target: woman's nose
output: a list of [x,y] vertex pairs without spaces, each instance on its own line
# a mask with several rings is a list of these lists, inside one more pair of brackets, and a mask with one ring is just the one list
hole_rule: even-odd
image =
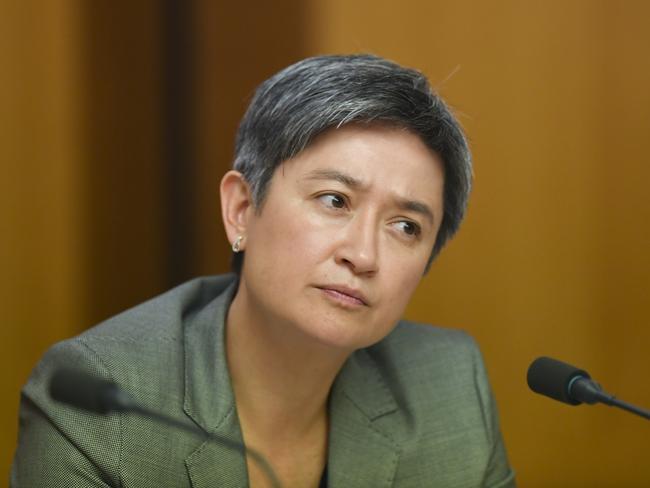
[[356,274],[374,274],[378,271],[379,245],[379,239],[377,227],[373,219],[369,216],[364,217],[359,215],[352,219],[349,223],[341,232],[343,232],[336,251],[336,259],[337,263],[342,264],[348,267]]

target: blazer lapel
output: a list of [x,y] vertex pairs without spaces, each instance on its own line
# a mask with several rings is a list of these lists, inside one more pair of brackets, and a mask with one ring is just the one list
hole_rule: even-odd
[[[185,360],[184,412],[206,432],[218,435],[240,443],[243,441],[235,406],[234,397],[227,367],[225,348],[225,323],[226,313],[236,287],[236,281],[206,307],[193,316],[185,318],[184,346]],[[234,487],[241,488],[243,479],[247,485],[247,471],[245,458],[242,453],[216,443],[206,441],[200,443],[185,462],[193,488]]]
[[399,429],[398,408],[394,398],[373,360],[367,350],[359,350],[351,356],[337,378],[330,397],[330,429],[328,471],[328,483],[330,487],[367,486],[386,488],[393,485],[400,454],[400,449],[396,434]]

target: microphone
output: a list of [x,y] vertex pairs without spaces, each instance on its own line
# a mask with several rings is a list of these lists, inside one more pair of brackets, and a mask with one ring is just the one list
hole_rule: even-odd
[[547,357],[539,357],[530,364],[527,374],[527,383],[531,390],[535,392],[574,406],[584,403],[591,404],[600,403],[620,408],[650,420],[650,411],[645,410],[618,399],[614,396],[604,391],[598,383],[592,380],[589,374],[584,370],[558,360]]
[[129,393],[123,390],[114,382],[96,377],[71,368],[61,368],[54,372],[50,379],[49,390],[51,398],[59,402],[87,411],[103,415],[114,413],[129,413],[136,414],[185,431],[225,446],[230,449],[251,457],[263,471],[269,480],[273,488],[281,488],[281,484],[272,468],[263,455],[254,449],[247,447],[242,443],[214,434],[206,432],[192,424],[182,422],[173,418],[141,406]]

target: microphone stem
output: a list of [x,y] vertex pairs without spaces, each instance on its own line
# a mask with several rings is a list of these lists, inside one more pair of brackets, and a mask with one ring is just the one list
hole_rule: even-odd
[[646,419],[650,420],[650,411],[641,408],[614,397],[611,397],[609,402],[607,402],[608,405],[617,407],[640,416]]

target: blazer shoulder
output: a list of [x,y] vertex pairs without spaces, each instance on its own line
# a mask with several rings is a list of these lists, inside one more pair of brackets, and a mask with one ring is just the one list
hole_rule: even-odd
[[474,339],[464,331],[408,321],[400,321],[392,332],[384,339],[370,349],[371,354],[381,355],[382,362],[405,368],[424,364],[430,367],[446,364],[451,365],[474,360],[480,353]]
[[30,379],[24,388],[24,393],[47,402],[46,386],[50,376],[57,368],[64,366],[75,368],[96,376],[116,382],[129,391],[158,401],[159,405],[149,405],[153,407],[160,407],[170,403],[169,396],[182,389],[184,327],[194,316],[205,310],[235,281],[231,274],[192,280],[144,303],[113,317],[75,337],[60,342],[49,348],[32,372]]
[[185,320],[204,308],[237,280],[233,274],[227,274],[193,279],[145,302],[112,317],[89,329],[78,336],[83,342],[90,344],[114,339],[121,341],[151,339],[153,333],[159,339],[176,337],[180,332],[182,324]]
[[[144,405],[162,413],[182,419],[184,386],[183,351],[184,328],[196,316],[205,316],[208,323],[216,306],[210,307],[235,281],[233,276],[226,275],[193,280],[105,321],[78,336],[60,342],[50,347],[33,370],[21,396],[21,427],[13,477],[19,480],[71,477],[69,470],[56,468],[60,465],[57,454],[67,457],[77,470],[100,485],[100,480],[112,486],[121,486],[121,475],[136,476],[137,472],[124,465],[124,457],[140,455],[131,453],[129,445],[142,439],[152,439],[167,435],[165,429],[150,425],[140,418],[120,415],[98,416],[53,401],[49,393],[49,382],[54,372],[63,367],[72,368],[92,376],[113,381]],[[43,447],[38,446],[51,446],[52,455],[35,460],[32,453]],[[181,437],[175,437],[174,449],[181,450],[194,443],[194,438],[181,442]]]

